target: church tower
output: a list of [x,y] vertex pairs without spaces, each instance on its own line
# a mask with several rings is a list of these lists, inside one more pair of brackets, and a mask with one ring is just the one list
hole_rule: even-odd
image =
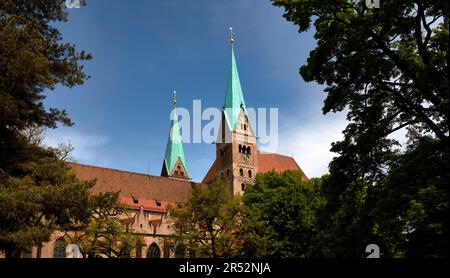
[[246,184],[253,183],[257,170],[257,151],[256,138],[250,124],[241,86],[234,53],[234,36],[232,28],[230,28],[231,58],[225,100],[222,112],[221,126],[216,144],[216,158],[217,166],[216,179],[226,181],[231,192],[236,195],[242,194],[245,190]]
[[185,158],[181,137],[178,122],[178,117],[176,111],[176,93],[174,90],[173,95],[173,112],[170,131],[163,163],[161,174],[161,176],[178,178],[185,179],[189,179]]

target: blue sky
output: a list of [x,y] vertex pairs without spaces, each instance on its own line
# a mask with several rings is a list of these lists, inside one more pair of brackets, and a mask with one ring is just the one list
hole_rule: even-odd
[[[233,25],[236,40],[235,51],[244,96],[248,107],[275,107],[279,109],[279,146],[277,152],[293,156],[309,177],[318,176],[326,172],[327,166],[333,155],[329,151],[330,143],[341,138],[341,131],[345,126],[345,114],[322,115],[321,109],[325,94],[317,84],[304,82],[297,71],[315,45],[312,32],[299,34],[296,27],[282,17],[283,10],[271,5],[270,1],[237,0],[153,1],[89,0],[86,6],[71,10],[68,22],[58,24],[64,40],[92,53],[93,59],[85,63],[86,72],[92,77],[83,85],[72,88],[57,87],[54,91],[47,92],[46,107],[65,108],[75,123],[74,127],[48,130],[46,141],[48,145],[71,142],[75,148],[74,156],[77,162],[156,175],[160,175],[170,124],[169,117],[172,106],[172,90],[176,88],[178,106],[192,110],[192,100],[200,98],[203,107],[223,107],[230,55],[229,32],[228,27]],[[184,144],[186,158],[191,178],[197,182],[202,179],[215,157],[214,144]]]

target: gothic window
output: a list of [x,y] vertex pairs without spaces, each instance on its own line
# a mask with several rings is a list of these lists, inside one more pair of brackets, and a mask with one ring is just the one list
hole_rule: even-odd
[[250,170],[248,170],[248,174],[249,178],[252,178],[252,171]]
[[156,243],[152,243],[148,249],[147,254],[147,258],[160,258],[161,256],[161,252],[157,244]]
[[128,245],[125,245],[120,252],[118,256],[120,258],[131,258],[131,254],[130,250],[131,251]]
[[66,248],[65,243],[63,239],[58,239],[57,241],[56,239],[54,246],[54,250],[53,257],[56,258],[64,258],[66,257],[66,253],[65,255]]
[[245,191],[245,185],[243,182],[241,185],[241,190],[244,191]]
[[240,172],[240,176],[243,176],[244,174],[242,167],[239,171]]

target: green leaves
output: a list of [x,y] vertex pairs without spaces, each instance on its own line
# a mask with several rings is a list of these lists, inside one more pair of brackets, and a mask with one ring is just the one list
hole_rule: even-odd
[[[28,1],[5,0],[0,2],[0,125],[0,168],[6,171],[15,164],[13,157],[26,148],[19,132],[31,126],[39,126],[49,128],[54,128],[61,123],[69,126],[73,124],[68,117],[66,111],[53,108],[45,108],[42,101],[45,97],[44,90],[53,90],[57,84],[70,87],[83,84],[88,77],[83,71],[81,61],[90,59],[91,55],[83,51],[78,52],[73,45],[63,42],[60,33],[50,22],[66,20],[65,4],[63,0],[43,1],[34,0]],[[22,157],[16,157],[16,162]]]
[[226,185],[221,183],[214,183],[209,185],[201,184],[194,187],[191,192],[188,202],[184,204],[179,204],[179,207],[172,207],[169,212],[173,220],[172,226],[174,230],[176,245],[185,246],[190,257],[228,257],[236,255],[238,242],[237,234],[240,228],[242,217],[242,207],[239,198],[232,195],[227,189]]
[[42,1],[38,0],[0,0],[0,209],[0,250],[4,250],[7,256],[19,256],[21,251],[48,239],[53,229],[69,229],[83,224],[90,216],[88,190],[94,183],[78,181],[65,162],[68,152],[42,147],[42,136],[34,137],[32,133],[36,131],[39,136],[45,128],[54,128],[60,123],[71,126],[73,124],[67,115],[66,111],[53,108],[46,109],[43,104],[45,90],[54,90],[57,84],[70,87],[82,84],[87,77],[80,62],[91,58],[89,54],[77,51],[73,45],[63,42],[60,32],[54,26],[54,21],[66,21],[65,1],[61,0]]
[[315,179],[305,182],[301,181],[302,174],[298,172],[288,172],[281,173],[271,172],[257,175],[255,184],[248,187],[243,198],[245,210],[243,228],[240,233],[243,243],[243,255],[247,257],[308,257],[313,247],[313,239],[317,229],[317,211],[323,206],[325,201],[320,195],[320,182]]
[[59,160],[48,150],[39,151],[39,149],[34,149],[35,153],[30,155],[33,159],[27,163],[22,163],[19,168],[20,176],[3,175],[0,179],[0,248],[7,252],[19,253],[14,249],[26,249],[33,245],[39,244],[48,239],[52,230],[56,228],[64,230],[78,227],[88,220],[90,216],[89,205],[89,195],[87,190],[92,186],[93,182],[78,181],[66,162]]
[[[332,151],[338,154],[330,164],[330,176],[323,179],[322,193],[327,203],[318,216],[320,229],[317,235],[314,248],[321,257],[361,257],[366,244],[375,242],[380,246],[383,257],[448,257],[448,183],[444,186],[443,181],[449,167],[448,130],[448,76],[449,6],[448,1],[433,0],[381,1],[380,8],[368,9],[363,1],[341,0],[274,0],[273,5],[285,7],[284,17],[298,26],[301,33],[314,26],[317,45],[310,53],[307,63],[301,66],[300,74],[305,81],[323,84],[328,94],[323,107],[323,113],[347,110],[348,125],[344,131],[344,140],[332,144]],[[406,130],[409,141],[405,144],[406,150],[399,149],[399,143],[393,139],[399,130]]]
[[118,193],[109,192],[96,195],[89,196],[89,217],[85,224],[77,228],[75,232],[69,231],[65,234],[66,241],[78,245],[84,258],[99,258],[104,257],[108,258],[127,257],[131,256],[131,250],[143,244],[138,235],[127,229],[125,224],[121,221],[122,217],[128,216],[128,212],[121,207],[118,200]]

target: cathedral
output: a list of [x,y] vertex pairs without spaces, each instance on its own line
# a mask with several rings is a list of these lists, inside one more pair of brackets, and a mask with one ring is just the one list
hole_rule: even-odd
[[[166,150],[162,163],[162,170],[159,176],[150,175],[75,163],[70,163],[77,177],[84,180],[96,179],[96,185],[91,189],[91,193],[96,194],[103,192],[115,192],[120,191],[120,201],[129,213],[121,219],[126,227],[143,236],[145,244],[137,248],[131,253],[132,257],[143,258],[162,258],[183,257],[171,243],[170,237],[171,233],[169,216],[166,211],[169,205],[184,202],[188,200],[190,189],[200,183],[210,183],[217,180],[224,180],[233,194],[244,194],[246,185],[254,183],[256,174],[272,171],[281,172],[291,170],[303,172],[293,157],[259,151],[256,143],[257,139],[249,122],[246,105],[241,87],[234,51],[234,37],[231,33],[231,56],[224,105],[222,110],[220,131],[216,143],[216,157],[202,181],[194,182],[189,177],[188,166],[181,139],[176,109],[175,114],[172,118]],[[39,247],[33,247],[30,257],[53,258],[73,256],[65,252],[66,248],[61,232],[55,232],[49,242],[45,242]],[[307,176],[303,174],[302,179],[307,180]],[[177,102],[174,97],[174,107]]]

